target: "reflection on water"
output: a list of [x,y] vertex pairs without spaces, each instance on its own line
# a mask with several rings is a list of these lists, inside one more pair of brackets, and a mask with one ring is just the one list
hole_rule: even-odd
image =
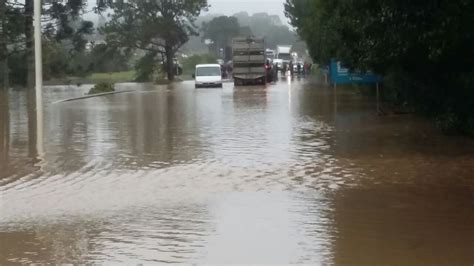
[[122,84],[118,89],[136,92],[66,103],[53,103],[61,99],[83,95],[89,88],[55,87],[47,88],[44,94],[44,153],[40,169],[34,143],[36,133],[31,124],[27,94],[15,90],[2,99],[0,131],[0,264],[16,263],[85,263],[118,262],[135,264],[150,262],[263,263],[384,264],[470,265],[474,260],[474,211],[474,144],[472,140],[442,137],[424,121],[413,117],[376,117],[373,100],[340,88],[336,98],[333,90],[304,81],[288,80],[268,87],[231,88],[195,90],[189,82],[168,86]]

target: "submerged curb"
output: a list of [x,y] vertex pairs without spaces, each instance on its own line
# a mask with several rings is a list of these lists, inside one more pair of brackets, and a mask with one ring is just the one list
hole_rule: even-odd
[[134,92],[137,90],[126,90],[128,91],[111,92],[94,94],[92,95],[87,95],[79,97],[66,99],[53,102],[53,104],[56,104],[66,102],[81,100],[86,99],[98,97],[110,95],[120,94],[125,93]]

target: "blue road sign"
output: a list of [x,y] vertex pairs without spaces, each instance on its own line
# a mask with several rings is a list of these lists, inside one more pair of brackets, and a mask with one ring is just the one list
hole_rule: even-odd
[[351,73],[348,68],[344,68],[340,62],[334,59],[332,59],[330,63],[330,78],[332,82],[337,84],[358,83],[376,83],[380,81],[380,77],[371,72],[361,73]]

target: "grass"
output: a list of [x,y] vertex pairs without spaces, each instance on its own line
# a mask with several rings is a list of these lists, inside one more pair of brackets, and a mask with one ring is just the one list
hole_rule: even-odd
[[101,73],[94,73],[86,77],[67,77],[60,79],[56,79],[45,81],[45,85],[54,85],[85,84],[95,84],[103,82],[114,83],[126,82],[130,82],[134,80],[135,76],[135,71],[125,71],[123,72]]
[[102,82],[97,84],[87,93],[90,95],[104,93],[113,92],[115,91],[113,83]]
[[135,75],[135,71],[127,71],[123,72],[103,73],[94,73],[87,77],[85,78],[92,81],[99,81],[108,80],[112,82],[128,81],[132,81],[134,79]]

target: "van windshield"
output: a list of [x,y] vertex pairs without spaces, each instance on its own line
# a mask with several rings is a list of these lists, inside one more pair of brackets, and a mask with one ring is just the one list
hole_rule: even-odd
[[196,71],[196,76],[221,76],[221,71],[220,67],[198,67]]
[[278,57],[278,59],[287,60],[291,60],[292,58],[290,54],[279,54]]

